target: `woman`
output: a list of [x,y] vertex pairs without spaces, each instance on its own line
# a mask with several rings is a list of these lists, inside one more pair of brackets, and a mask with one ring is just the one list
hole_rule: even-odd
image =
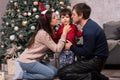
[[41,14],[39,19],[38,22],[37,28],[35,34],[33,35],[31,40],[24,52],[19,56],[18,61],[20,65],[22,68],[22,70],[19,69],[19,70],[15,76],[14,79],[23,79],[21,78],[26,79],[52,79],[55,75],[57,71],[57,69],[51,65],[47,64],[42,62],[42,60],[46,54],[46,52],[49,48],[50,49],[54,52],[61,52],[65,44],[67,32],[70,30],[70,26],[68,25],[64,27],[63,33],[58,43],[57,44],[52,40],[51,36],[54,28],[57,24],[58,22],[57,23],[57,18],[54,12],[50,11],[48,11],[44,14]]

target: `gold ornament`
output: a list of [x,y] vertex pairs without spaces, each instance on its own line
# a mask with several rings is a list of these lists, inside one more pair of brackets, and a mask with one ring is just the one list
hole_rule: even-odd
[[71,6],[67,6],[67,9],[71,9]]
[[11,14],[12,13],[12,9],[8,9],[8,13]]
[[33,4],[35,6],[39,5],[38,4],[38,1],[34,1]]
[[19,36],[20,39],[23,39],[23,35],[21,33]]
[[1,48],[4,48],[4,45],[1,45]]
[[64,5],[64,2],[62,1],[61,0],[59,4]]
[[14,2],[14,6],[17,7],[18,5],[18,3],[16,2]]
[[22,21],[22,26],[26,26],[27,25],[27,21]]

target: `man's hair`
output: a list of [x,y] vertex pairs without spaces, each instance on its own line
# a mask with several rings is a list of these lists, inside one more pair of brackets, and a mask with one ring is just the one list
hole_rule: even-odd
[[63,16],[68,15],[69,15],[70,19],[71,17],[72,13],[71,15],[71,10],[66,8],[64,10],[63,8],[60,12],[60,18],[63,14]]
[[79,15],[83,14],[83,18],[86,19],[88,19],[90,15],[91,11],[91,8],[85,3],[79,3],[75,5],[74,5],[72,10],[75,10],[78,15]]

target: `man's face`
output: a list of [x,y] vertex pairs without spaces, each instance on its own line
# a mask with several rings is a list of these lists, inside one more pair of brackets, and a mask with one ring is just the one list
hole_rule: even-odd
[[80,22],[80,18],[74,9],[72,12],[72,19],[74,23],[78,24]]

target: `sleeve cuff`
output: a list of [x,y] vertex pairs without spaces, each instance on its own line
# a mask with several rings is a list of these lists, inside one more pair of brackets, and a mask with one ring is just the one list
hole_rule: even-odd
[[59,39],[63,42],[66,42],[66,35],[61,35],[61,39]]
[[74,46],[75,45],[71,45],[70,48],[71,52],[72,50]]

